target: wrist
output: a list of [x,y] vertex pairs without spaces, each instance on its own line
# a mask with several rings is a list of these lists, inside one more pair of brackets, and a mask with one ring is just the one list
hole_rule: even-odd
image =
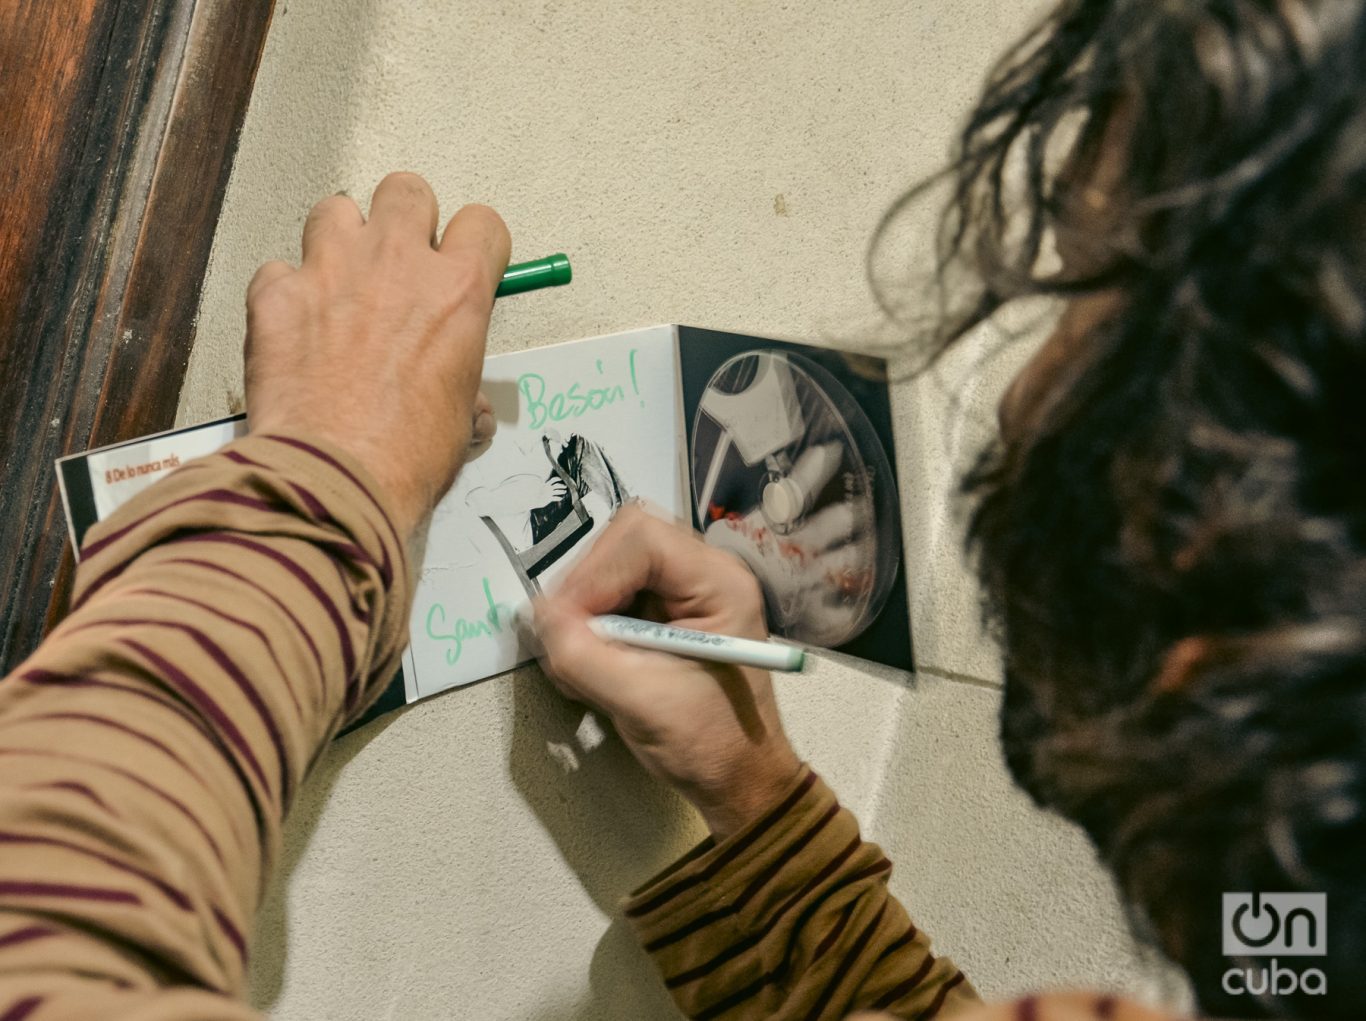
[[444,477],[437,476],[430,465],[419,464],[403,456],[403,452],[389,449],[366,438],[342,442],[376,482],[384,495],[384,501],[396,530],[406,545],[412,543],[420,533],[425,532],[435,506],[445,494],[463,464],[468,442],[462,437],[458,456]]
[[803,768],[800,760],[784,736],[758,755],[750,757],[731,772],[726,780],[695,793],[691,799],[715,840],[719,842],[738,832],[760,817],[782,798],[791,787]]
[[405,549],[410,549],[424,527],[429,514],[422,511],[421,500],[402,490],[385,471],[381,460],[369,454],[365,445],[351,442],[344,436],[338,436],[336,430],[317,425],[261,415],[260,419],[249,417],[250,435],[281,438],[286,442],[301,442],[325,452],[328,459],[334,460],[348,477],[369,496],[393,529],[394,536]]

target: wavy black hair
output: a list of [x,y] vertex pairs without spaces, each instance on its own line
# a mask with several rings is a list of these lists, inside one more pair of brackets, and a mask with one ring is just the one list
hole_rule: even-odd
[[[1066,364],[1031,388],[1028,425],[991,445],[964,483],[972,502],[969,541],[1007,664],[1002,732],[1009,769],[1034,799],[1082,825],[1115,876],[1139,928],[1188,972],[1203,1011],[1226,1015],[1342,1017],[1366,1015],[1366,0],[1066,0],[1000,62],[963,133],[947,181],[954,192],[940,223],[938,255],[947,311],[932,354],[1019,297],[1113,295],[1112,309],[1069,346]],[[1222,985],[1228,967],[1266,964],[1223,956],[1221,895],[1238,891],[1326,893],[1327,957],[1282,959],[1281,965],[1325,971],[1326,995],[1229,995]],[[1050,246],[1064,233],[1081,234],[1087,259],[1059,267]],[[1118,177],[1098,194],[1101,166],[1118,148]],[[923,198],[918,189],[889,214]]]

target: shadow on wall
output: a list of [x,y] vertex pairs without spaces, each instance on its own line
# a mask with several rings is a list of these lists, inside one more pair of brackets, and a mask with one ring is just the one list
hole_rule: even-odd
[[283,829],[281,852],[259,908],[248,971],[248,985],[252,1007],[267,1012],[274,1006],[283,991],[288,955],[288,887],[290,879],[312,840],[337,780],[345,768],[369,743],[403,715],[399,712],[389,714],[336,741],[320,755],[291,806]]
[[[612,921],[595,947],[588,977],[588,994],[576,1004],[548,1005],[527,1016],[530,1021],[637,1021],[641,1018],[679,1017],[653,966],[622,917],[621,904],[627,895],[701,839],[706,834],[691,807],[643,771],[608,724],[599,724],[595,713],[586,724],[587,710],[563,699],[537,669],[498,680],[512,686],[514,719],[509,765],[513,784],[554,841],[564,859],[599,910]],[[290,810],[284,830],[281,855],[259,913],[248,982],[253,1008],[269,1012],[281,997],[288,969],[288,890],[290,879],[312,840],[339,776],[370,742],[404,715],[403,711],[388,714],[335,743],[321,756]]]
[[612,920],[596,946],[591,965],[588,997],[574,1005],[545,1009],[531,1016],[537,1021],[630,1021],[678,1016],[651,962],[638,945],[621,912],[622,899],[706,835],[692,808],[641,769],[607,722],[562,698],[538,671],[524,671],[509,680],[514,687],[514,720],[509,769],[515,787],[555,842],[564,859],[598,908]]

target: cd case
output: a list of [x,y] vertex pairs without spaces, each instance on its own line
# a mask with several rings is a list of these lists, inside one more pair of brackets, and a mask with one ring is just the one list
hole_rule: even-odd
[[[535,657],[519,625],[519,611],[569,569],[624,501],[640,497],[698,528],[709,543],[742,558],[760,581],[773,636],[809,647],[827,648],[909,671],[913,665],[889,389],[884,361],[783,341],[666,324],[494,357],[485,361],[483,389],[493,404],[499,427],[492,442],[474,452],[434,514],[418,583],[402,671],[366,719],[427,696],[503,673]],[[218,449],[247,432],[241,415],[65,457],[57,462],[59,484],[76,555],[90,526],[182,464]]]

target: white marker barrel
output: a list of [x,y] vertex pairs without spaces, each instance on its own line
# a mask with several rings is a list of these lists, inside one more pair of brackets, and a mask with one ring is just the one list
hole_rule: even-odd
[[804,650],[775,643],[735,637],[689,629],[617,615],[605,615],[591,618],[589,628],[601,638],[641,648],[666,652],[690,658],[747,666],[776,671],[792,672],[801,670],[804,662]]

